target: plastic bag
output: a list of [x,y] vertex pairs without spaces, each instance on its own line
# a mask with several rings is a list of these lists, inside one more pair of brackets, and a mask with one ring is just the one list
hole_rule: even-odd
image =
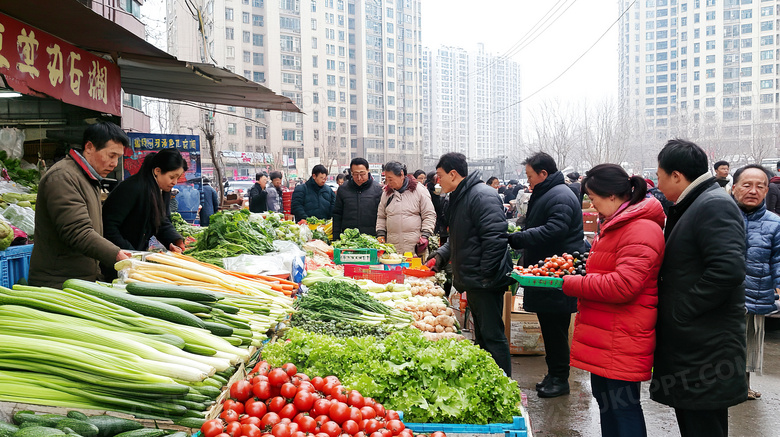
[[5,151],[10,159],[21,159],[24,154],[24,145],[25,135],[24,131],[14,128],[4,128],[0,130],[0,150]]
[[4,218],[14,226],[20,229],[34,239],[35,221],[35,212],[32,208],[26,207],[21,207],[11,203],[2,213],[3,218]]
[[295,243],[289,241],[275,240],[273,244],[276,251],[261,256],[253,255],[240,255],[236,257],[224,258],[223,263],[225,269],[240,272],[254,274],[290,274],[294,276],[295,270],[300,267],[303,263],[302,259],[305,259],[305,253],[299,249]]

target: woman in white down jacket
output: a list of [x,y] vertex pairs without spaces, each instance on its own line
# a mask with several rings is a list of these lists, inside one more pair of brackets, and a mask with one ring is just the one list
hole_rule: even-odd
[[408,252],[419,254],[424,254],[428,245],[428,238],[433,232],[436,221],[436,214],[428,190],[412,177],[407,175],[406,167],[398,162],[389,162],[384,167],[386,183],[378,208],[377,223],[377,235],[380,241],[386,239],[387,243],[393,244],[397,252],[401,254]]

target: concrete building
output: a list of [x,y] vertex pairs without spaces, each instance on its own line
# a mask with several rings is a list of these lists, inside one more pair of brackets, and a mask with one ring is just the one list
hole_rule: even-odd
[[214,62],[291,98],[305,113],[267,112],[234,107],[194,108],[190,106],[171,105],[172,130],[181,133],[198,133],[204,123],[213,123],[218,150],[224,151],[223,162],[230,176],[251,176],[259,169],[282,169],[290,176],[306,178],[314,165],[324,163],[334,174],[346,166],[353,157],[364,156],[372,163],[380,164],[392,159],[404,162],[413,169],[421,162],[422,114],[419,82],[420,0],[405,0],[384,5],[368,0],[283,0],[271,2],[264,0],[189,0],[185,2],[168,0],[167,4],[169,51],[180,59]]
[[621,113],[629,124],[635,154],[645,168],[654,164],[655,154],[668,138],[679,137],[691,139],[707,150],[712,160],[727,159],[735,166],[778,156],[778,68],[777,59],[780,47],[777,32],[780,9],[776,1],[744,0],[646,0],[635,2],[629,11],[630,1],[621,0],[619,4],[623,15],[620,25],[620,97]]
[[454,151],[462,153],[472,160],[496,161],[518,149],[521,142],[521,106],[516,103],[521,97],[520,68],[517,63],[485,52],[484,47],[480,44],[476,51],[469,52],[462,48],[442,46],[435,50],[428,50],[424,59],[427,68],[423,78],[428,97],[424,119],[430,119],[430,127],[425,129],[425,155],[428,161],[434,163],[441,154]]

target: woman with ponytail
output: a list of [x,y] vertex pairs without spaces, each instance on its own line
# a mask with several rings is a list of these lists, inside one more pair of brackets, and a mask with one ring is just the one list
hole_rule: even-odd
[[646,198],[647,184],[640,176],[630,177],[620,165],[600,164],[589,171],[581,184],[600,216],[600,230],[593,243],[587,263],[587,274],[583,276],[565,276],[562,289],[565,294],[578,298],[578,313],[576,317],[571,352],[571,365],[591,372],[592,392],[600,407],[602,436],[647,436],[646,428],[640,401],[640,383],[650,379],[655,345],[655,327],[657,315],[657,280],[664,253],[664,240],[663,229],[665,218],[661,204],[655,197]]
[[157,153],[152,153],[146,156],[139,172],[123,181],[110,193],[103,206],[104,236],[122,249],[146,251],[149,247],[149,240],[153,236],[169,250],[180,252],[184,249],[183,238],[174,228],[170,220],[169,206],[171,191],[188,167],[187,163],[177,149],[164,149]]

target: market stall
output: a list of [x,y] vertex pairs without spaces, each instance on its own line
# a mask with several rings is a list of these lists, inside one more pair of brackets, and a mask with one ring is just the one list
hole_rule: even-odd
[[394,253],[393,246],[379,244],[373,237],[345,231],[340,241],[328,245],[329,222],[292,223],[275,214],[251,214],[244,210],[218,212],[205,230],[176,220],[189,243],[186,253],[140,253],[115,265],[120,278],[112,284],[68,280],[62,290],[16,285],[0,289],[0,356],[0,435],[11,437],[78,434],[84,437],[161,437],[168,434],[200,432],[204,437],[302,437],[306,435],[376,437],[455,434],[509,434],[520,437],[528,434],[517,383],[504,375],[489,354],[462,337],[457,313],[432,274],[416,259]]

